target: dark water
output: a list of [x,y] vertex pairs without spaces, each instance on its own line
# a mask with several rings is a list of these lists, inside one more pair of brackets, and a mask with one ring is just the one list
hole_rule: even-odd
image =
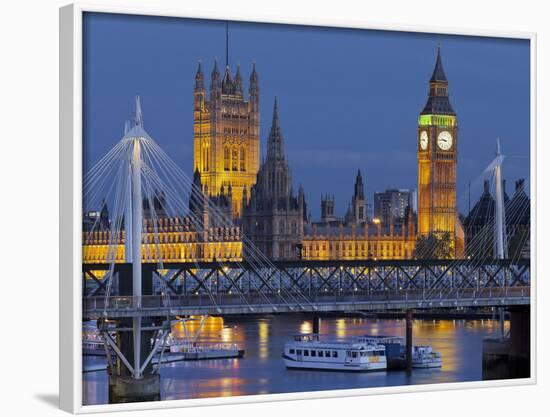
[[[407,385],[481,380],[482,340],[496,331],[498,323],[490,320],[415,320],[413,326],[414,344],[431,344],[442,355],[443,365],[440,369],[413,370],[411,376],[401,371],[366,373],[358,373],[288,370],[284,367],[281,357],[284,344],[293,333],[311,333],[311,325],[306,316],[271,316],[251,319],[215,319],[202,329],[201,339],[239,343],[246,351],[245,358],[182,362],[163,365],[161,369],[161,398],[165,400],[281,393]],[[405,336],[405,324],[403,320],[351,318],[323,318],[321,322],[320,332],[328,337],[342,339],[365,334],[383,334]],[[107,372],[94,372],[84,374],[83,396],[85,404],[103,404],[108,402]],[[103,359],[85,357],[84,367],[100,363]]]

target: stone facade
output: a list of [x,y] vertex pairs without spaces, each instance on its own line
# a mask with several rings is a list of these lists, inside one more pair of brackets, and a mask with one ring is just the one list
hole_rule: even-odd
[[[291,172],[287,161],[285,157],[283,136],[280,127],[277,100],[275,100],[272,123],[267,145],[267,153],[258,173],[257,182],[251,189],[248,204],[244,195],[243,200],[244,208],[242,222],[243,232],[264,255],[273,260],[288,260],[300,258],[304,222],[305,202],[304,193],[301,186],[297,195],[293,192]],[[245,243],[245,257],[253,255],[247,252]]]
[[244,190],[255,184],[260,158],[259,80],[254,64],[250,77],[247,101],[243,92],[243,82],[238,66],[234,77],[227,65],[222,79],[216,61],[211,76],[210,91],[208,97],[205,89],[204,76],[200,63],[195,77],[194,100],[194,171],[198,170],[210,196],[218,196],[222,188],[232,187],[232,206],[233,216],[237,218],[241,217]]

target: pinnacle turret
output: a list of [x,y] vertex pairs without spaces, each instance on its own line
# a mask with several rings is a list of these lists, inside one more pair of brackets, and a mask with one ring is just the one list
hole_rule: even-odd
[[235,94],[235,87],[231,74],[229,66],[226,66],[222,82],[222,94]]
[[204,75],[202,71],[202,67],[200,59],[198,62],[198,66],[197,71],[195,77],[195,90],[204,90]]
[[240,72],[240,65],[237,65],[237,66],[234,83],[235,87],[236,93],[241,94],[243,93],[242,78]]
[[220,87],[220,73],[218,69],[217,59],[215,59],[214,63],[214,67],[211,74],[211,88],[214,89]]
[[256,64],[257,63],[253,62],[252,73],[251,71],[249,90],[250,94],[257,93],[259,89],[259,79],[258,75],[256,71]]

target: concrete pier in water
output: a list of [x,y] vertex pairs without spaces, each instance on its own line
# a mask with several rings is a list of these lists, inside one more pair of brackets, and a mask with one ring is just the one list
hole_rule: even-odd
[[[122,403],[160,400],[160,374],[154,371],[151,361],[143,370],[141,378],[134,377],[118,356],[109,376],[109,403]],[[122,329],[117,332],[117,346],[126,358],[134,358],[134,335],[132,329],[133,321],[130,317],[119,320],[117,328]],[[121,296],[133,294],[133,284],[131,267],[119,270],[119,292]],[[154,331],[141,329],[140,342],[140,363],[144,363],[152,350],[151,341],[154,336]],[[153,294],[153,272],[152,268],[142,267],[142,295]],[[143,318],[142,324],[143,328],[150,328],[158,324],[156,318]]]
[[483,341],[483,353],[482,376],[483,380],[530,378],[530,306],[516,306],[509,308],[510,318],[510,335],[506,336],[502,334],[499,337],[487,338]]

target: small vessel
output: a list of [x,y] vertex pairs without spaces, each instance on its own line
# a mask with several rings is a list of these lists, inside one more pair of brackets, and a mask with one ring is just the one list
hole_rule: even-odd
[[238,345],[229,343],[200,343],[173,339],[170,345],[169,356],[181,354],[183,360],[197,360],[210,359],[233,358],[240,358],[244,357],[245,349],[240,349]]
[[[386,348],[386,353],[388,365],[388,369],[404,369],[406,365],[406,349],[403,337],[382,335],[366,335],[355,338],[359,343],[380,344]],[[412,368],[437,368],[442,366],[442,362],[441,353],[433,351],[431,346],[427,345],[414,345],[412,351]]]
[[[200,360],[230,358],[240,358],[244,357],[245,351],[236,344],[232,343],[200,342],[198,340],[200,333],[208,316],[203,316],[200,321],[197,329],[193,334],[186,324],[198,320],[194,318],[187,318],[175,320],[172,325],[181,324],[184,332],[184,337],[180,338],[176,337],[173,331],[169,334],[164,343],[164,350],[166,353],[163,358],[162,363],[184,360]],[[154,339],[151,344],[154,344]]]
[[412,365],[413,368],[438,368],[442,366],[441,353],[433,351],[431,346],[423,345],[425,346],[413,346]]
[[385,348],[383,345],[354,342],[332,341],[321,341],[318,334],[302,334],[294,336],[292,341],[286,343],[282,357],[287,368],[292,369],[301,369],[324,370],[347,371],[357,372],[362,371],[368,371],[385,370],[387,366]]
[[91,321],[85,322],[82,328],[82,354],[85,356],[105,356],[106,354],[103,338],[97,328],[97,324],[95,320]]
[[396,336],[386,335],[365,335],[354,338],[360,343],[377,344],[385,346],[386,351],[387,369],[390,370],[402,370],[406,368],[405,349],[404,338]]
[[106,355],[103,341],[88,340],[84,339],[82,341],[82,354],[85,356],[104,356]]

